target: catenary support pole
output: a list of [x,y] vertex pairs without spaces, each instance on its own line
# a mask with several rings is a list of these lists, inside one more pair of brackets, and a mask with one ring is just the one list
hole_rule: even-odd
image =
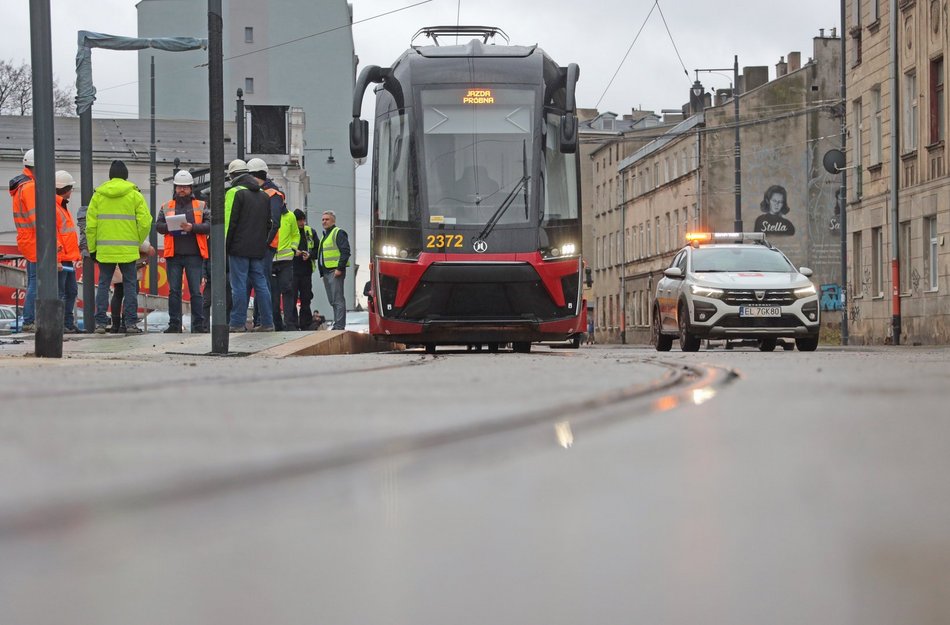
[[[80,171],[81,193],[81,205],[87,207],[92,197],[94,188],[93,175],[92,140],[92,113],[90,108],[79,115],[80,141]],[[95,312],[95,294],[96,290],[95,261],[89,256],[84,256],[82,260],[83,266],[83,288],[82,292],[84,332],[89,333],[93,332],[95,327],[94,316]]]
[[58,295],[55,187],[55,146],[53,126],[53,81],[51,43],[50,8],[49,0],[30,0],[33,127],[33,145],[35,156],[34,173],[35,177],[37,278],[35,356],[40,357],[61,358],[63,351],[63,304]]
[[735,135],[734,144],[734,156],[735,166],[734,183],[735,187],[734,191],[735,197],[735,221],[734,226],[735,232],[743,232],[741,187],[741,152],[740,135],[739,76],[738,56],[735,54],[733,72],[734,76],[733,95]]
[[210,166],[211,174],[210,200],[212,215],[211,249],[212,315],[211,335],[212,341],[212,353],[226,355],[229,347],[229,321],[226,308],[226,288],[230,288],[225,281],[226,250],[224,228],[224,128],[223,85],[222,0],[208,0],[208,46]]
[[[840,262],[841,280],[840,278],[841,290],[840,298],[841,306],[841,345],[849,345],[849,329],[847,288],[848,282],[847,241],[847,166],[841,173],[841,184],[838,197],[841,257]],[[841,109],[840,135],[841,151],[847,155],[847,89],[845,19],[846,21],[846,0],[840,0],[840,87]]]
[[891,142],[890,146],[891,228],[892,308],[892,333],[894,345],[901,345],[901,322],[899,233],[900,229],[899,197],[900,185],[900,109],[899,86],[898,12],[897,1],[890,3],[890,76],[891,80],[890,107]]
[[[150,186],[150,209],[152,220],[152,224],[149,236],[149,242],[153,249],[157,250],[158,240],[156,224],[157,212],[157,199],[156,195],[157,187],[156,156],[156,131],[155,56],[151,55],[150,80],[150,176],[149,180]],[[158,254],[148,256],[149,292],[152,296],[158,294]]]

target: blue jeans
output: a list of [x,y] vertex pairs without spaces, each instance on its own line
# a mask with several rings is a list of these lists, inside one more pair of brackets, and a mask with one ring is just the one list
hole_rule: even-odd
[[64,270],[58,272],[58,285],[59,299],[64,302],[64,329],[75,329],[74,309],[78,293],[78,286],[76,278],[75,270],[70,271]]
[[[265,276],[268,276],[269,284],[272,286],[271,291],[272,301],[278,300],[278,294],[273,287],[272,273],[273,269],[273,261],[276,251],[274,248],[268,247],[263,259]],[[260,313],[257,299],[255,296],[255,303],[253,311],[253,323],[255,327],[260,326]],[[250,298],[251,286],[249,283],[247,288],[248,298]]]
[[332,308],[333,312],[333,330],[341,330],[345,329],[346,317],[346,306],[344,292],[344,286],[345,274],[338,277],[334,275],[335,271],[331,269],[322,277],[326,292],[328,301]]
[[230,321],[230,327],[235,328],[244,328],[247,320],[248,290],[249,283],[254,289],[255,293],[255,303],[259,304],[262,326],[273,327],[273,315],[268,276],[264,273],[265,259],[258,259],[229,255],[229,273],[233,304]]
[[132,261],[127,263],[117,263],[97,262],[99,269],[98,287],[96,293],[96,310],[95,319],[97,327],[104,327],[109,325],[109,317],[107,313],[109,302],[109,290],[116,265],[120,268],[123,278],[124,299],[123,304],[123,318],[127,326],[134,326],[137,322],[137,304],[138,284],[136,272],[136,263]]
[[186,255],[182,256],[174,256],[166,258],[166,264],[169,293],[168,307],[169,315],[169,326],[181,328],[182,324],[182,276],[184,272],[189,287],[192,319],[191,323],[192,331],[196,331],[204,327],[203,302],[201,290],[201,279],[203,271],[203,258],[199,255]]
[[34,262],[26,261],[27,286],[24,306],[23,309],[23,321],[24,325],[35,323],[35,307],[37,292],[37,264]]

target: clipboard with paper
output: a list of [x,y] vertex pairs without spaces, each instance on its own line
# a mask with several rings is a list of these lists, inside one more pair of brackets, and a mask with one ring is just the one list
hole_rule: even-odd
[[170,234],[177,235],[183,234],[181,225],[187,221],[187,216],[183,214],[174,214],[166,217],[166,223]]

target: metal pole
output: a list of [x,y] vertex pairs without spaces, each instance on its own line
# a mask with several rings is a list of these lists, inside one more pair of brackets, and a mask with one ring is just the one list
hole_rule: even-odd
[[[149,241],[153,249],[157,249],[158,239],[156,224],[157,208],[157,200],[156,196],[157,186],[156,157],[156,139],[155,118],[156,114],[155,97],[155,58],[152,54],[151,59],[150,82],[150,205],[152,225],[149,236]],[[158,254],[149,257],[149,294],[158,295]]]
[[211,253],[212,312],[211,338],[213,354],[228,354],[229,342],[225,288],[229,288],[225,281],[226,250],[224,228],[224,148],[223,39],[222,0],[208,0],[208,66],[209,88],[209,126],[211,185],[209,189],[209,197],[212,215]]
[[40,357],[61,358],[63,349],[63,304],[58,295],[55,184],[55,154],[53,102],[53,81],[49,0],[30,0],[33,122],[33,146],[36,157],[34,167],[36,212],[37,282],[35,356]]
[[[839,219],[841,251],[841,327],[841,345],[849,345],[849,335],[847,301],[848,268],[847,253],[847,166],[841,173],[841,183],[838,200],[839,206]],[[840,5],[840,87],[841,109],[840,139],[842,152],[847,154],[847,106],[846,71],[845,4],[846,0],[841,0]]]
[[890,26],[889,39],[891,57],[890,62],[891,85],[890,102],[891,147],[890,152],[891,202],[891,233],[892,301],[892,328],[894,345],[900,345],[901,335],[901,319],[899,241],[899,200],[900,182],[899,178],[900,158],[900,130],[899,65],[898,32],[898,11],[897,2],[890,2]]
[[243,94],[243,89],[237,88],[237,95],[236,116],[237,136],[237,158],[243,160],[245,157],[245,116]]
[[[81,205],[87,207],[92,197],[94,188],[93,175],[92,144],[92,120],[90,107],[80,115],[80,165],[81,187]],[[94,331],[95,323],[94,319],[95,311],[96,283],[96,262],[89,256],[83,256],[83,289],[82,293],[83,301],[83,311],[84,333],[90,333]]]
[[620,173],[621,197],[621,203],[620,207],[621,217],[621,227],[620,231],[621,241],[620,291],[621,297],[620,307],[621,311],[620,327],[621,343],[626,345],[626,301],[625,278],[625,270],[627,261],[626,252],[625,217],[626,208],[625,185],[625,177],[622,169]]
[[733,95],[734,111],[735,137],[734,153],[735,167],[735,221],[734,226],[735,232],[743,232],[741,205],[741,157],[739,115],[739,81],[738,56],[735,54],[733,71],[734,77]]

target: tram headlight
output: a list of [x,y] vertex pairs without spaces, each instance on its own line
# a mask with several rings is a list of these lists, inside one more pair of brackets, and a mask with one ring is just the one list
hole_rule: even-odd
[[395,246],[386,244],[381,246],[380,252],[382,256],[393,257],[399,257],[399,249]]
[[543,248],[541,249],[542,257],[547,260],[558,259],[564,257],[569,257],[577,255],[577,246],[573,243],[565,243],[559,247]]

